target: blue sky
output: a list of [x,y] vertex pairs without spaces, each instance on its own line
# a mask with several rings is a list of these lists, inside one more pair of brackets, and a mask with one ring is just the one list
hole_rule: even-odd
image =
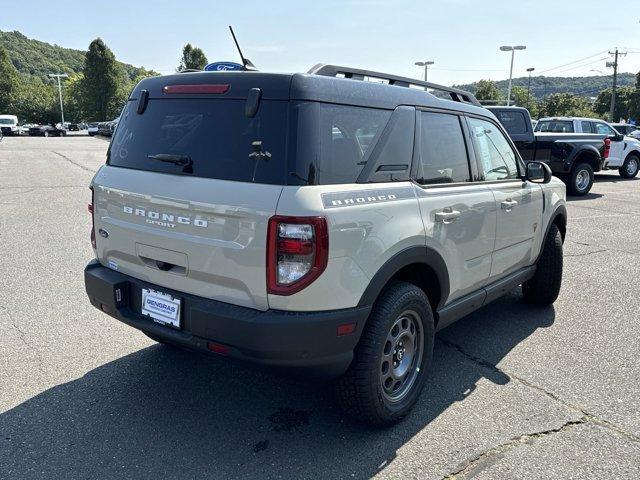
[[[169,73],[178,65],[182,46],[188,42],[202,48],[210,60],[237,60],[237,54],[227,30],[227,24],[233,25],[245,54],[263,71],[306,71],[317,62],[342,64],[391,72],[414,77],[422,75],[422,69],[413,65],[416,60],[434,60],[428,80],[444,84],[463,83],[484,78],[499,79],[508,78],[510,54],[497,50],[500,45],[526,44],[527,50],[516,53],[514,76],[525,76],[527,66],[547,75],[571,76],[592,75],[591,69],[605,70],[606,50],[616,47],[628,49],[630,53],[620,59],[620,71],[640,71],[640,12],[632,1],[627,8],[616,2],[615,12],[602,1],[549,1],[545,0],[483,1],[444,0],[435,1],[385,0],[250,1],[156,0],[55,3],[60,8],[52,8],[51,0],[5,1],[0,12],[0,30],[18,30],[30,37],[67,47],[85,49],[93,38],[100,36],[121,61]],[[552,68],[574,62],[562,68]]]

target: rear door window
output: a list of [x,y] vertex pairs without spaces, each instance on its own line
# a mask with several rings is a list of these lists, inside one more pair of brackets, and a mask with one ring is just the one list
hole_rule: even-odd
[[[136,102],[127,102],[109,150],[107,164],[115,166],[178,175],[188,175],[215,179],[285,185],[287,172],[286,145],[288,122],[288,101],[263,100],[257,113],[252,119],[245,116],[245,101],[230,99],[201,99],[151,99],[143,114],[136,114]],[[190,159],[190,168],[166,160],[177,158]],[[265,155],[250,155],[257,151]],[[164,160],[148,158],[151,156],[166,159]]]
[[495,112],[496,116],[507,132],[511,135],[525,134],[528,131],[526,117],[521,111],[509,111],[499,110]]
[[460,119],[457,115],[432,112],[420,112],[420,123],[419,160],[416,181],[421,184],[457,183],[470,181],[471,177],[465,139]]
[[595,131],[593,127],[593,123],[589,121],[581,121],[581,125],[582,133],[595,133]]

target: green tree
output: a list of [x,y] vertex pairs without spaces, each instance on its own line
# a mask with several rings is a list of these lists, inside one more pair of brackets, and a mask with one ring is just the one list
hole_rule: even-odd
[[157,76],[160,74],[151,70],[147,70],[143,67],[140,67],[136,75],[132,80],[131,89],[138,83],[145,78],[153,76]]
[[476,85],[475,94],[476,98],[481,101],[485,101],[489,103],[488,101],[501,102],[505,99],[498,88],[496,83],[490,80],[480,80]]
[[0,46],[0,113],[9,113],[12,107],[19,85],[19,81],[18,74],[16,69],[10,60],[7,51],[4,47]]
[[631,94],[629,99],[628,112],[629,118],[636,121],[636,122],[640,122],[640,72],[638,72],[636,76],[636,82],[633,90]]
[[205,55],[201,49],[193,46],[189,43],[183,47],[182,56],[179,66],[177,67],[177,71],[181,71],[191,69],[201,70],[207,65],[208,61]]
[[63,85],[63,99],[65,115],[65,119],[74,122],[79,122],[88,120],[88,119],[84,111],[84,92],[82,86],[84,77],[82,73],[79,73],[70,75]]
[[539,114],[541,117],[556,116],[571,116],[594,117],[599,117],[590,107],[586,98],[569,93],[557,93],[549,96],[541,102]]
[[536,118],[538,113],[538,108],[536,99],[531,94],[530,98],[527,94],[527,88],[519,86],[512,87],[511,96],[511,104],[517,106],[527,108],[531,114],[532,118]]
[[617,122],[621,118],[625,119],[629,117],[629,112],[631,100],[635,89],[634,87],[621,87],[616,90],[616,101],[613,119],[609,118],[611,95],[612,88],[603,89],[598,95],[593,107],[594,111],[601,116],[609,121]]
[[32,79],[22,83],[16,93],[13,105],[13,111],[18,116],[19,120],[31,123],[54,123],[60,121],[60,117],[57,87],[50,83],[44,84],[37,76]]
[[90,45],[85,57],[82,84],[82,88],[84,99],[84,111],[88,119],[99,120],[108,120],[117,115],[126,99],[129,83],[122,66],[116,61],[114,55],[101,39],[97,37]]

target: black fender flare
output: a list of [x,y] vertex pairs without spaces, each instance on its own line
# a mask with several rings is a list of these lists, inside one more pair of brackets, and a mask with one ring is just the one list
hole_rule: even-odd
[[[566,228],[566,222],[568,219],[566,205],[562,204],[557,206],[554,211],[550,217],[549,221],[545,229],[544,235],[542,238],[542,245],[544,245],[544,242],[548,234],[551,227],[559,216],[563,217],[565,221],[565,230]],[[536,264],[542,252],[542,247],[536,258]],[[562,236],[563,244],[565,237],[565,233],[561,232]]]
[[425,245],[409,247],[400,251],[387,260],[372,278],[360,299],[358,306],[368,306],[373,304],[380,294],[385,286],[393,276],[403,268],[413,264],[422,264],[432,269],[437,277],[440,288],[440,297],[438,301],[437,309],[440,309],[449,296],[450,286],[448,270],[445,262],[441,255],[434,249]]
[[588,156],[594,159],[594,162],[588,162],[592,167],[595,172],[600,171],[602,167],[602,163],[603,159],[602,154],[597,148],[591,145],[583,145],[574,149],[567,160],[570,166],[569,169],[571,172],[575,166],[580,158],[584,156]]

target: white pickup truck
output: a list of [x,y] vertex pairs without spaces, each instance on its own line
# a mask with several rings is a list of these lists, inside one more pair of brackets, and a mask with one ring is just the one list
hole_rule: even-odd
[[18,124],[18,120],[17,116],[13,115],[0,115],[0,130],[4,136],[15,135],[20,135],[21,130]]
[[604,120],[598,119],[578,117],[549,117],[539,119],[533,132],[574,133],[580,133],[600,135],[611,140],[609,153],[603,164],[603,169],[617,169],[623,178],[634,178],[640,169],[640,140],[630,136],[626,136],[618,132]]

